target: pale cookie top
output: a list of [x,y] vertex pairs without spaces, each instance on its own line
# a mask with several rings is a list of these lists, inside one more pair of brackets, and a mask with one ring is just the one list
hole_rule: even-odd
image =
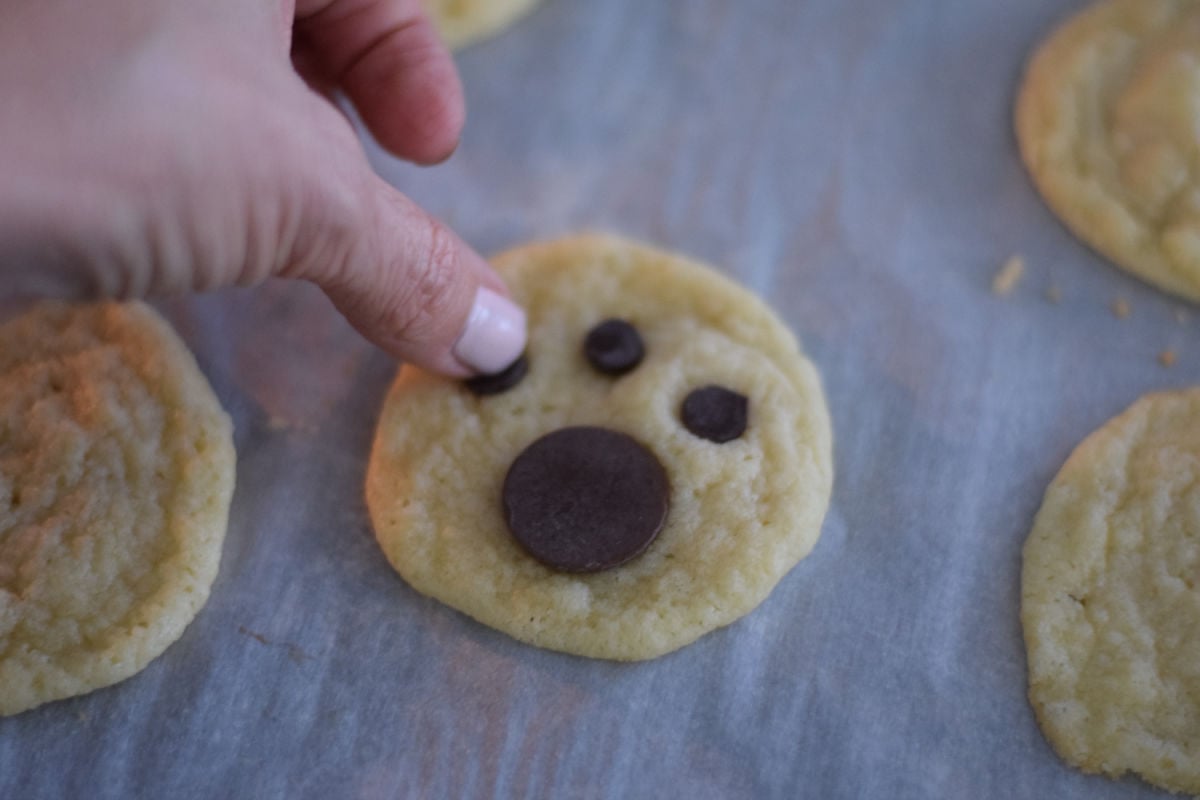
[[446,43],[452,50],[457,50],[500,32],[532,9],[540,0],[423,0],[431,19]]
[[1025,547],[1022,580],[1022,617],[1029,660],[1030,698],[1044,732],[1064,759],[1088,771],[1100,771],[1115,777],[1131,769],[1149,781],[1175,791],[1200,793],[1200,555],[1200,389],[1147,396],[1088,437],[1070,457],[1049,488]]
[[[376,534],[390,562],[413,587],[525,642],[577,654],[614,659],[647,659],[677,648],[751,611],[815,544],[829,499],[832,477],[830,422],[817,373],[792,336],[760,300],[712,270],[664,252],[610,237],[583,236],[516,249],[497,258],[495,264],[529,315],[528,373],[515,386],[498,394],[477,396],[460,384],[405,367],[387,397],[377,431],[367,482],[367,498]],[[646,551],[624,564],[587,575],[552,570],[524,552],[507,530],[501,493],[510,465],[536,439],[571,426],[599,426],[633,438],[661,462],[670,490],[666,523]],[[681,406],[692,391],[713,384],[746,397],[749,413],[745,432],[721,444],[690,432],[681,419]],[[608,375],[589,363],[583,349],[590,330],[611,317],[630,322],[644,342],[644,358],[630,370]]]
[[1016,128],[1022,156],[1046,202],[1076,235],[1124,268],[1163,289],[1200,301],[1200,29],[1200,4],[1190,0],[1108,0],[1092,6],[1068,21],[1040,47],[1029,66],[1016,108]]
[[71,307],[47,303],[0,327],[0,716],[114,683],[137,672],[178,637],[206,599],[216,573],[233,484],[235,462],[230,423],[192,357],[165,322],[144,304],[104,304]]

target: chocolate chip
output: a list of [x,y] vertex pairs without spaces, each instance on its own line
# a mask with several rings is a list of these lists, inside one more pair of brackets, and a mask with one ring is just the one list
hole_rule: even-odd
[[501,372],[488,375],[479,375],[465,380],[464,385],[473,393],[480,396],[499,394],[513,387],[523,379],[528,371],[528,359],[524,353],[519,358]]
[[718,443],[724,443],[740,437],[747,427],[748,409],[748,399],[743,395],[717,385],[709,385],[689,393],[681,406],[681,418],[686,428],[697,436]]
[[601,373],[612,375],[622,375],[634,369],[641,361],[644,355],[644,348],[642,340],[636,328],[627,321],[619,319],[608,319],[591,328],[585,340],[584,351],[590,364]]
[[511,464],[502,487],[505,519],[512,536],[533,558],[554,569],[567,572],[595,572],[623,564],[644,552],[663,526],[670,503],[670,487],[666,473],[655,455],[629,435],[598,427],[570,427],[554,431],[534,441]]

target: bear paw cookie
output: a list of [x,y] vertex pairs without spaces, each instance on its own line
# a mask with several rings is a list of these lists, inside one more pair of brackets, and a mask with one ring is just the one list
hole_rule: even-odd
[[518,248],[495,259],[497,268],[530,316],[527,355],[502,374],[458,383],[405,365],[385,401],[370,461],[366,493],[376,536],[390,563],[412,587],[526,643],[585,656],[626,660],[648,659],[676,649],[752,611],[816,542],[830,496],[832,478],[830,422],[817,373],[789,332],[756,297],[709,269],[667,253],[608,236],[583,236]]

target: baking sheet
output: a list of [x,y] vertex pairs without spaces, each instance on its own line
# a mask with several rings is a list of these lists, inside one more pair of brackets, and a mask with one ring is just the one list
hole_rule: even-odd
[[[1009,113],[1025,55],[1077,1],[785,0],[550,0],[508,33],[459,55],[471,114],[461,149],[446,165],[420,170],[370,150],[379,170],[484,251],[587,227],[632,235],[708,260],[770,299],[822,370],[835,427],[836,489],[820,543],[754,614],[672,655],[632,666],[579,659],[523,646],[413,592],[389,568],[371,536],[361,490],[376,414],[395,365],[357,337],[315,288],[281,283],[159,303],[189,343],[235,421],[240,471],[225,550],[210,602],[180,640],[138,676],[115,687],[0,721],[0,797],[691,798],[1130,798],[1166,796],[1142,783],[1085,776],[1060,763],[1040,734],[1025,698],[1025,665],[1018,614],[1020,549],[1046,485],[1077,441],[1146,391],[1195,383],[1200,371],[1196,313],[1109,267],[1052,220],[1020,168]],[[993,296],[989,282],[1004,259],[1019,252],[1029,267],[1011,297]],[[1133,313],[1118,320],[1109,305],[1120,296]],[[1171,369],[1155,359],[1167,347],[1179,355]]]

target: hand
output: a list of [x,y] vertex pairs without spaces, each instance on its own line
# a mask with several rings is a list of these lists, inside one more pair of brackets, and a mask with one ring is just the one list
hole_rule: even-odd
[[525,345],[525,318],[491,268],[458,237],[372,173],[350,124],[321,91],[343,89],[383,147],[421,164],[443,160],[455,150],[465,114],[457,71],[415,0],[0,0],[0,293],[130,297],[262,282],[273,275],[319,284],[358,330],[394,355],[450,375],[497,371],[515,359]]

